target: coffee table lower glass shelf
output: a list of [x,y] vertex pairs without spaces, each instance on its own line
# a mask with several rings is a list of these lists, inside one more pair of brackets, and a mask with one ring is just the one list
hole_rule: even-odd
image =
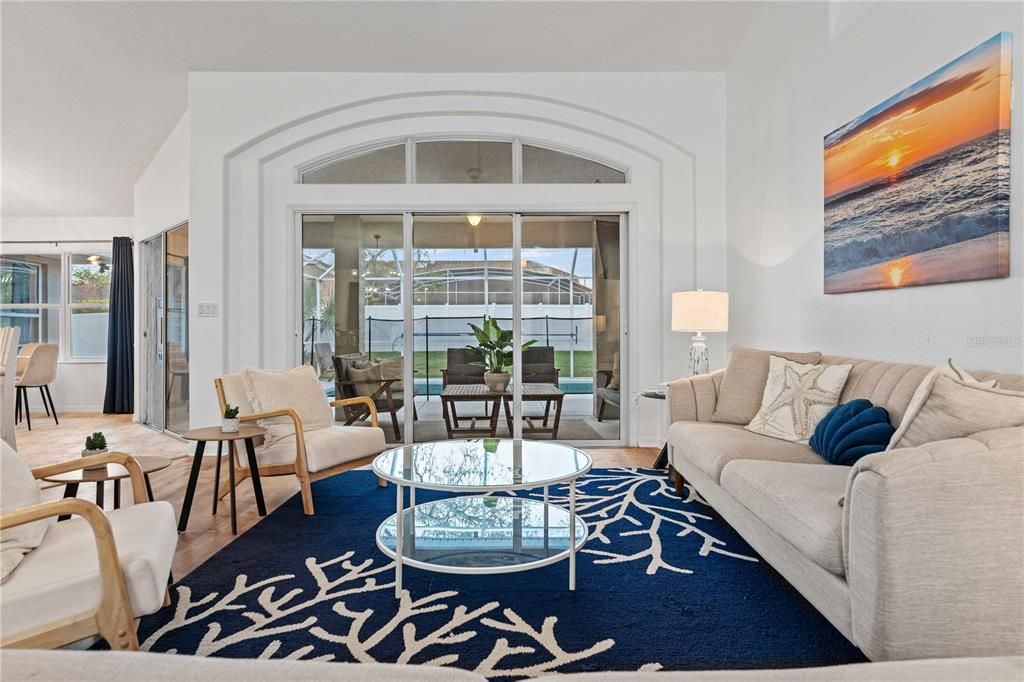
[[[457,574],[494,574],[528,570],[559,562],[570,557],[569,526],[570,510],[543,501],[518,497],[464,496],[423,503],[404,510],[402,521],[401,563],[426,570]],[[398,541],[397,514],[393,514],[379,526],[376,537],[378,547],[390,558],[395,559]],[[581,549],[588,536],[586,524],[577,517],[575,521],[575,550]]]

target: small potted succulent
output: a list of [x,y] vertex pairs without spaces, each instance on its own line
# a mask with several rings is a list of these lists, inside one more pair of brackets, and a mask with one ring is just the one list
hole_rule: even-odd
[[222,426],[222,432],[227,433],[235,433],[239,432],[240,421],[238,416],[239,414],[239,407],[227,404],[224,411]]
[[[85,440],[85,446],[81,453],[82,457],[86,457],[94,455],[103,454],[107,452],[107,442],[102,432],[96,432],[89,436]],[[100,464],[87,467],[85,469],[103,469],[107,464]]]

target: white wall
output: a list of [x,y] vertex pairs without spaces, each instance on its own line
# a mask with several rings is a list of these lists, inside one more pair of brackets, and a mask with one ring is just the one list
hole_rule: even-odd
[[[2,217],[0,221],[0,241],[29,241],[70,239],[108,241],[115,236],[133,236],[134,224],[132,217]],[[76,361],[60,362],[56,381],[50,388],[58,415],[62,412],[102,412],[106,381],[106,363],[102,361]],[[0,244],[0,252],[41,253],[58,253],[63,250],[75,250],[79,246],[71,245],[56,246],[50,243],[28,245]],[[33,411],[42,412],[42,404],[37,391],[29,397]],[[89,244],[81,244],[82,249],[89,249]]]
[[[732,304],[729,343],[796,349],[818,349],[830,353],[889,360],[935,363],[951,356],[963,366],[1017,372],[1024,370],[1021,342],[1024,301],[1022,203],[1024,176],[1024,6],[1020,3],[767,3],[762,6],[727,73],[728,127],[728,283]],[[1014,31],[1014,86],[1011,165],[1011,278],[1004,279],[825,296],[823,290],[823,136],[1000,31]],[[971,337],[991,337],[991,344],[978,344]]]
[[[725,286],[724,79],[722,74],[655,73],[635,74],[319,74],[193,73],[190,79],[190,211],[192,319],[192,425],[216,419],[212,379],[221,372],[259,363],[272,368],[289,363],[295,345],[290,294],[294,227],[286,213],[296,206],[384,205],[393,199],[393,191],[376,185],[346,189],[293,185],[294,161],[358,138],[361,121],[375,121],[364,139],[442,129],[512,134],[541,129],[555,143],[575,140],[608,150],[609,158],[633,158],[638,168],[634,186],[582,186],[569,191],[520,186],[507,195],[547,205],[602,196],[608,204],[637,206],[630,229],[636,237],[629,283],[638,302],[630,344],[643,351],[633,372],[635,390],[684,373],[687,338],[668,331],[669,293],[694,287],[693,230],[698,231],[699,286],[718,289]],[[417,186],[405,193],[416,205],[466,205],[465,197],[494,205],[495,190],[482,186]],[[632,442],[659,444],[662,426],[657,405],[643,405]],[[221,318],[197,318],[195,308],[199,301],[222,304]],[[724,338],[712,350],[719,365],[724,358]]]
[[187,110],[136,183],[134,189],[134,207],[135,235],[138,242],[162,231],[188,220],[189,195],[189,150],[190,128],[189,112]]

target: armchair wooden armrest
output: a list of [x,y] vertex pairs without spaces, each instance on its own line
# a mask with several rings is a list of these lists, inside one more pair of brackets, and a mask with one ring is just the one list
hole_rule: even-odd
[[[82,499],[68,498],[0,514],[0,531],[51,517],[74,514],[85,519],[93,532],[97,551],[102,593],[96,611],[65,619],[51,625],[26,632],[0,642],[0,647],[25,648],[55,648],[97,633],[106,639],[113,650],[135,650],[139,648],[131,605],[110,523],[104,513],[97,505]],[[81,462],[87,465],[111,460],[127,467],[131,473],[134,487],[136,471],[141,480],[141,470],[131,458],[121,452],[82,458]],[[43,475],[54,475],[79,468],[59,464],[35,470],[49,472]],[[128,461],[121,461],[112,455],[120,455]]]
[[114,463],[124,466],[128,471],[132,487],[133,499],[136,503],[145,502],[149,500],[146,488],[144,475],[140,466],[130,455],[120,452],[107,453],[87,456],[37,468],[32,470],[32,474],[37,480],[97,465]]
[[[376,407],[372,399],[365,396],[358,396],[358,397],[342,399],[333,401],[329,404],[332,408],[349,406],[362,405],[369,411],[372,427],[379,427],[378,418]],[[390,383],[392,380],[383,380]]]
[[281,409],[246,415],[240,415],[239,418],[240,423],[250,422],[277,417],[288,417],[292,420],[297,436],[302,433],[303,429],[302,419],[296,411],[290,408],[281,408]]

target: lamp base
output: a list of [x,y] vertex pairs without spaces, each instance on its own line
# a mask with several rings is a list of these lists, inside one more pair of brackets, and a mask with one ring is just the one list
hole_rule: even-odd
[[698,332],[692,339],[689,358],[690,362],[691,375],[696,375],[707,374],[709,371],[709,352],[706,343],[706,338],[702,333]]

